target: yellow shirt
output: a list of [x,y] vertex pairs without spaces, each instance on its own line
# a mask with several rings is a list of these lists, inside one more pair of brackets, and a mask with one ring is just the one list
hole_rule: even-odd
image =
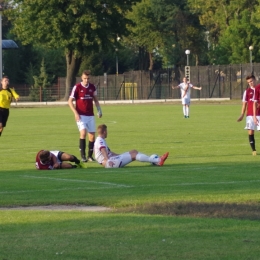
[[19,95],[16,93],[14,89],[10,88],[6,89],[0,89],[0,107],[3,108],[9,109],[10,107],[10,105],[12,101],[12,97],[16,98],[15,99],[19,98]]

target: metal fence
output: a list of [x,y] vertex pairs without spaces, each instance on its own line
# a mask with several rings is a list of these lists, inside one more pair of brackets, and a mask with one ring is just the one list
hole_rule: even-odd
[[[176,99],[180,98],[180,91],[171,89],[172,85],[176,86],[181,82],[184,75],[184,66],[177,69],[169,69],[157,71],[132,71],[117,75],[113,75],[91,76],[91,82],[95,84],[98,90],[98,96],[100,100],[132,100],[163,99]],[[202,91],[192,91],[191,98],[199,98],[203,99],[218,98],[240,99],[247,86],[245,78],[251,72],[251,68],[250,64],[242,64],[240,65],[230,65],[190,66],[190,82],[196,86],[202,86]],[[65,93],[65,78],[59,78],[58,83],[46,89],[32,89],[32,87],[24,85],[15,85],[14,87],[21,97],[21,101],[59,101],[64,99]],[[260,78],[260,64],[254,64],[253,69],[257,82]],[[75,81],[80,82],[80,77]]]

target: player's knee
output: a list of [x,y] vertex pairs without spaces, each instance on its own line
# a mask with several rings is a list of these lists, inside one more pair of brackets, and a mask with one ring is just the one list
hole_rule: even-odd
[[128,153],[130,153],[132,160],[135,160],[138,153],[138,151],[136,150],[132,150]]

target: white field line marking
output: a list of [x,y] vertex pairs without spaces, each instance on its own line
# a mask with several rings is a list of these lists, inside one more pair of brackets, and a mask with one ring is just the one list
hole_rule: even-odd
[[[239,181],[221,182],[217,182],[207,183],[209,182],[201,183],[189,183],[169,184],[162,184],[156,185],[158,184],[152,185],[140,185],[136,186],[116,185],[116,187],[121,188],[119,187],[130,188],[150,187],[159,187],[165,186],[163,187],[172,186],[184,186],[203,185],[214,185],[233,184],[238,184],[256,182],[260,182],[260,180],[250,180],[248,181]],[[48,191],[53,191],[74,190],[93,190],[110,189],[114,188],[114,186],[112,187],[106,187],[92,188],[84,187],[72,188],[52,189],[29,190],[13,191],[4,191],[0,192],[0,194],[12,194],[21,193],[40,192],[45,191],[50,192]],[[100,182],[96,182],[94,183],[98,183]]]
[[46,177],[32,176],[24,175],[21,177],[32,178],[45,179],[61,181],[71,182],[88,183],[100,184],[112,186],[121,187],[130,187],[132,186],[121,184],[119,184],[107,182],[88,181],[84,180],[67,179],[57,178],[50,177]]
[[147,187],[152,186],[150,187],[163,186],[184,186],[207,185],[219,185],[226,184],[226,185],[230,184],[234,184],[249,183],[260,182],[260,180],[250,180],[246,181],[235,181],[219,182],[207,182],[191,183],[186,183],[172,184],[150,185],[141,185],[137,187]]
[[4,191],[0,192],[0,194],[9,194],[26,193],[43,192],[52,192],[68,190],[98,190],[111,189],[116,187],[99,187],[95,188],[81,187],[69,188],[53,189],[44,189],[32,190],[28,190],[12,191]]

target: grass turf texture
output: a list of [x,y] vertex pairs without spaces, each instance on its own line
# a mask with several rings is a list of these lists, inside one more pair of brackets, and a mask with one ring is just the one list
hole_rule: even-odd
[[[0,179],[0,206],[4,207],[38,205],[99,205],[111,207],[115,211],[105,213],[67,212],[8,210],[0,211],[0,259],[53,259],[61,257],[65,259],[259,259],[260,246],[259,207],[260,193],[259,156],[252,156],[248,140],[247,131],[243,130],[245,122],[236,123],[241,109],[241,102],[209,103],[194,103],[190,106],[190,119],[183,119],[181,104],[106,105],[102,107],[104,115],[102,119],[96,119],[97,125],[103,123],[108,125],[108,145],[116,152],[124,152],[134,148],[146,154],[162,154],[167,151],[171,153],[163,167],[152,166],[147,163],[134,162],[122,169],[105,169],[95,163],[87,163],[88,169],[81,169],[50,171],[38,171],[34,169],[35,156],[39,149],[59,149],[78,156],[78,134],[73,115],[68,107],[20,108],[11,108],[8,124],[0,140],[1,144],[0,160],[1,164]],[[260,133],[255,132],[256,148],[260,147]]]

